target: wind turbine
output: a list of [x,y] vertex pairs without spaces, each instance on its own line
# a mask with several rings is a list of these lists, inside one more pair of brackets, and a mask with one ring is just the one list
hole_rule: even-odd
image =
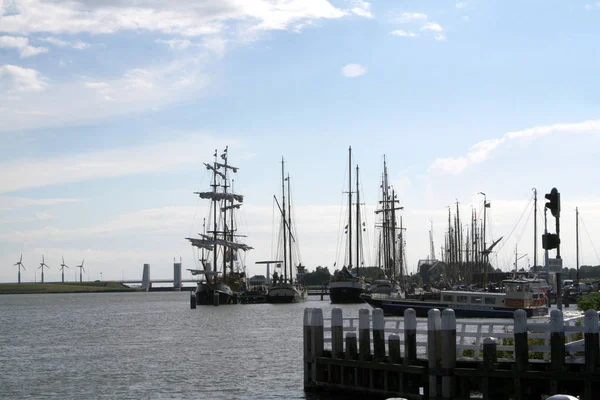
[[44,267],[48,268],[50,267],[46,265],[44,259],[44,255],[42,255],[42,262],[40,263],[40,267],[37,269],[41,269],[41,283],[44,283]]
[[81,265],[76,266],[75,268],[80,268],[80,282],[82,282],[82,271],[85,271],[84,267],[83,267],[85,259],[83,259]]
[[64,262],[64,255],[62,258],[62,264],[60,264],[60,269],[62,273],[62,283],[64,283],[64,267],[69,268]]
[[18,266],[18,282],[20,285],[21,281],[21,269],[22,267],[24,271],[25,269],[25,268],[22,262],[22,253],[20,259],[16,264],[15,262],[14,266]]

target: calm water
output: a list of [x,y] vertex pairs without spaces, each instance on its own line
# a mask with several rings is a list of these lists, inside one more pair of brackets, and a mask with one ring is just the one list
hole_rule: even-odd
[[[65,399],[98,398],[191,399],[304,399],[302,352],[302,316],[305,307],[321,307],[327,317],[333,306],[317,297],[304,303],[283,305],[258,304],[213,307],[203,305],[191,311],[187,292],[156,292],[150,293],[14,295],[0,295],[0,399],[21,398],[56,398]],[[344,305],[344,316],[357,316],[362,305]]]

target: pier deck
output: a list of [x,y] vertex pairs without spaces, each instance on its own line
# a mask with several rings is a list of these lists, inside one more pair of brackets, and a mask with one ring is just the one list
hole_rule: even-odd
[[326,327],[321,309],[306,309],[304,317],[304,386],[307,391],[323,390],[386,397],[403,397],[409,399],[469,399],[473,393],[482,393],[484,399],[540,399],[545,395],[566,393],[590,400],[600,397],[600,379],[598,329],[598,312],[590,310],[583,316],[564,320],[561,310],[553,310],[549,322],[532,322],[527,320],[523,310],[516,311],[514,321],[478,322],[456,321],[453,310],[430,310],[426,330],[419,327],[413,310],[407,310],[403,319],[384,319],[382,311],[376,308],[371,316],[368,309],[361,309],[358,318],[343,318],[341,309],[334,309]]

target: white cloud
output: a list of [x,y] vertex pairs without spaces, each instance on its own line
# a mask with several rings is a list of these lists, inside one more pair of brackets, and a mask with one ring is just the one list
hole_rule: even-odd
[[445,35],[443,34],[436,34],[434,38],[436,39],[434,40],[441,41],[446,41],[447,39]]
[[437,32],[441,32],[444,30],[443,29],[438,23],[430,22],[428,23],[427,23],[421,27],[421,31],[428,31]]
[[45,89],[47,85],[46,83],[39,73],[39,72],[33,69],[25,68],[19,66],[7,64],[8,65],[0,65],[0,89],[4,87],[6,88],[6,92],[11,93],[15,91],[18,92],[39,92]]
[[39,40],[49,43],[57,47],[69,47],[77,50],[81,50],[85,49],[89,47],[89,44],[84,42],[80,40],[78,40],[74,42],[66,41],[53,37],[47,37]]
[[433,172],[444,174],[459,174],[469,166],[478,164],[488,159],[493,152],[500,146],[508,141],[532,139],[552,134],[561,133],[567,134],[584,133],[591,133],[600,134],[600,120],[590,120],[578,123],[558,124],[536,127],[519,131],[508,132],[499,138],[491,139],[480,142],[472,146],[465,156],[444,158],[438,158],[430,165],[429,170]]
[[427,15],[423,13],[413,12],[404,12],[399,15],[394,15],[393,18],[396,21],[401,23],[420,22],[427,20]]
[[123,30],[144,30],[174,35],[193,36],[213,35],[225,31],[227,22],[237,22],[253,29],[261,30],[284,29],[302,21],[342,18],[350,13],[362,16],[370,16],[369,3],[358,0],[352,3],[351,9],[347,10],[336,8],[328,0],[292,0],[284,2],[268,0],[249,0],[241,2],[234,1],[208,0],[201,3],[191,0],[181,0],[175,4],[151,1],[132,2],[115,0],[107,3],[101,2],[83,2],[79,1],[61,2],[38,0],[31,0],[26,3],[20,4],[17,13],[0,17],[0,24],[4,32],[26,34],[43,32],[57,34],[76,34],[81,33],[108,34]]
[[469,22],[471,20],[470,17],[465,15],[465,16],[462,17],[462,20],[465,22]]
[[366,74],[368,70],[367,67],[365,67],[359,64],[346,64],[342,69],[342,74],[343,76],[352,78],[361,76]]
[[417,36],[415,33],[403,30],[404,29],[398,29],[391,32],[391,34],[395,36],[406,37],[415,37]]
[[48,206],[61,204],[68,203],[78,202],[80,199],[64,198],[26,198],[7,196],[0,195],[0,210],[3,211],[12,210],[20,208],[35,206]]
[[191,40],[185,39],[177,39],[173,38],[175,39],[166,40],[160,39],[156,40],[157,43],[163,43],[168,45],[171,50],[184,50],[191,46],[192,44]]
[[468,3],[460,1],[462,2],[460,2],[456,3],[456,8],[457,8],[461,9],[466,7]]
[[20,50],[20,58],[25,58],[44,53],[48,51],[48,49],[43,47],[37,47],[29,45],[29,39],[25,37],[11,36],[0,36],[0,48],[14,48]]
[[590,11],[596,9],[600,9],[600,1],[597,2],[593,4],[587,4],[584,6],[585,10]]
[[[196,94],[206,85],[208,78],[204,70],[209,63],[204,56],[197,56],[177,59],[171,62],[129,69],[122,76],[99,80],[77,77],[61,83],[55,82],[43,92],[39,92],[47,86],[44,81],[36,71],[30,70],[28,80],[17,73],[14,69],[19,67],[9,67],[10,76],[0,66],[0,85],[4,80],[9,90],[23,92],[37,90],[35,94],[22,93],[16,101],[0,95],[0,120],[4,121],[0,126],[0,132],[4,131],[78,123],[83,123],[114,115],[121,115],[142,110],[155,109]],[[100,86],[93,86],[97,81],[105,82]],[[19,85],[12,82],[18,78]],[[70,101],[77,97],[77,102]],[[16,79],[8,79],[15,75]]]
[[[197,145],[201,142],[204,149],[225,147],[225,141],[229,142],[230,148],[238,142],[220,138],[214,138],[205,134],[191,134],[186,136],[167,142],[127,148],[94,152],[57,158],[52,158],[40,160],[22,160],[8,163],[0,164],[0,190],[5,193],[23,189],[83,181],[103,177],[116,177],[160,171],[165,172],[176,170],[185,165],[193,165],[199,163]],[[171,154],[178,154],[172,158]]]
[[367,18],[372,18],[374,17],[370,10],[370,3],[367,2],[362,0],[354,0],[352,3],[352,8],[349,10],[356,15],[359,16]]

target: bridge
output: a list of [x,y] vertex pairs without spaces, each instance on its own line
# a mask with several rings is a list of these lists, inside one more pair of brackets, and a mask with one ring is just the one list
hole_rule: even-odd
[[[173,278],[169,279],[150,279],[150,264],[144,264],[143,267],[142,280],[130,279],[125,279],[117,282],[124,284],[128,284],[141,285],[142,290],[149,291],[179,291],[183,289],[186,290],[191,290],[195,289],[195,285],[193,288],[187,287],[183,287],[183,283],[196,283],[197,281],[193,279],[182,279],[181,274],[181,270],[182,262],[175,262],[173,265]],[[153,284],[163,284],[165,283],[172,283],[173,287],[152,287]]]

